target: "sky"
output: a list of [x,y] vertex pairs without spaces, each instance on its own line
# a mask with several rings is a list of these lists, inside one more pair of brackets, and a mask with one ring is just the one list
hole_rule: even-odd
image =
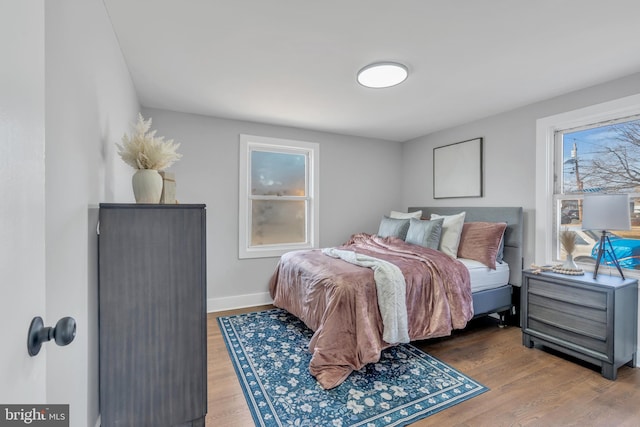
[[301,196],[305,195],[306,161],[306,156],[302,154],[274,152],[256,150],[252,150],[251,155],[252,186],[254,195],[272,195],[276,194],[292,196]]
[[[576,185],[573,163],[571,161],[573,157],[572,153],[574,142],[577,148],[577,152],[579,171],[581,175],[587,171],[586,167],[591,159],[598,155],[601,151],[601,147],[614,145],[620,143],[616,139],[617,133],[613,125],[607,125],[605,126],[565,133],[563,139],[564,181],[565,179],[566,190],[575,191]],[[585,183],[585,190],[590,187]],[[634,120],[635,122],[640,123],[640,120]],[[638,161],[640,167],[640,159]]]

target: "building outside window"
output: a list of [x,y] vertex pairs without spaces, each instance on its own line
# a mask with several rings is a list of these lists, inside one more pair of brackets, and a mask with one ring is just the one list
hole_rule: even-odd
[[[553,207],[554,223],[552,240],[553,244],[552,253],[554,262],[559,262],[565,259],[566,255],[559,243],[558,236],[561,230],[571,230],[577,234],[577,244],[573,256],[576,262],[586,264],[595,264],[597,253],[594,248],[599,241],[600,234],[598,230],[582,230],[582,208],[584,194],[613,193],[630,194],[630,212],[632,229],[628,231],[613,231],[610,237],[613,248],[623,268],[632,269],[640,269],[640,116],[631,116],[565,129],[556,129],[554,140],[554,186]],[[611,259],[605,256],[605,264]]]
[[239,258],[275,257],[289,251],[317,247],[318,235],[318,175],[319,145],[315,143],[247,135],[240,135],[240,177]]

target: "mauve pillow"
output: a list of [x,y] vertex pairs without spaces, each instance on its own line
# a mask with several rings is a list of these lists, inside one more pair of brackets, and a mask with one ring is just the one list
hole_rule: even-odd
[[475,260],[480,262],[495,270],[496,266],[496,258],[500,245],[501,240],[507,225],[506,223],[474,222],[468,222],[463,224],[458,251],[458,257]]

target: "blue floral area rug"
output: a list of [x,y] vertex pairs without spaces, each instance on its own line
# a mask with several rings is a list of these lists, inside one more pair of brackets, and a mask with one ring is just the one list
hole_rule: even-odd
[[323,390],[307,370],[311,356],[308,350],[308,343],[313,333],[299,320],[280,308],[265,311],[218,318],[218,322],[256,426],[326,426],[335,427],[358,426],[404,426],[485,392],[487,388],[435,358],[410,345],[402,345],[390,348],[383,352],[379,362],[354,372],[339,386],[330,390]]

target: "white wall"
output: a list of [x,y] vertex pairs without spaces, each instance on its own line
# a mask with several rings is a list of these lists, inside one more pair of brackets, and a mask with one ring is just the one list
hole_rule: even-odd
[[239,137],[241,133],[263,136],[317,142],[320,146],[320,246],[328,246],[341,244],[354,232],[376,232],[382,215],[393,209],[401,210],[400,193],[402,160],[400,143],[354,137],[255,123],[222,119],[145,108],[142,115],[153,118],[152,128],[158,130],[157,135],[181,143],[180,152],[184,157],[168,170],[176,174],[177,198],[180,203],[207,203],[208,309],[212,311],[271,302],[268,293],[268,281],[275,268],[278,258],[238,260],[238,195]]
[[[525,214],[524,250],[524,266],[534,263],[535,195],[536,119],[634,94],[640,93],[640,73],[630,76],[516,109],[511,111],[421,137],[403,144],[403,158],[402,203],[403,207],[424,205],[431,206],[523,206]],[[470,139],[484,137],[484,194],[483,198],[433,199],[432,154],[435,147]]]
[[46,159],[46,273],[47,288],[45,324],[50,325],[68,314],[77,320],[77,335],[75,341],[66,347],[47,344],[47,403],[70,403],[71,427],[95,426],[98,416],[97,253],[96,223],[98,202],[131,201],[128,168],[117,157],[114,144],[135,120],[139,107],[132,82],[103,4],[101,0],[46,1],[45,15],[46,97],[45,145]]

